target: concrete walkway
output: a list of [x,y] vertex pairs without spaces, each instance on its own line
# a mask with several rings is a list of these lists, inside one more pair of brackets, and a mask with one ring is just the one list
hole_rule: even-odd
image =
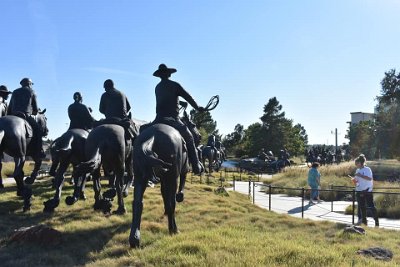
[[[316,204],[310,205],[308,200],[304,200],[304,218],[321,221],[322,220],[328,220],[337,223],[352,224],[352,215],[345,215],[344,212],[347,206],[352,205],[352,202],[348,201],[333,201],[333,213],[331,210],[331,202],[323,202]],[[278,194],[271,194],[271,210],[278,213],[287,214],[292,216],[302,218],[302,199],[299,197],[290,197],[286,195]],[[255,204],[262,208],[269,209],[269,195],[260,190],[267,190],[267,187],[259,186],[256,182],[255,191]],[[381,218],[379,220],[381,228],[400,230],[400,220]],[[247,195],[249,194],[249,182],[235,182],[235,191]],[[375,224],[373,218],[368,218],[368,226],[373,227]],[[251,192],[251,202],[253,197],[253,192]],[[355,216],[355,223],[359,219]],[[231,188],[227,190],[234,190]]]

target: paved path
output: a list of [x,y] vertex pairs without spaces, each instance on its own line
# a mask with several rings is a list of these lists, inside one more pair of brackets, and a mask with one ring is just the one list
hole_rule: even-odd
[[[347,206],[352,205],[352,202],[346,201],[334,201],[333,208],[334,212],[331,211],[331,202],[322,202],[318,204],[310,205],[307,199],[304,202],[304,218],[321,221],[322,220],[327,220],[338,223],[352,224],[352,215],[345,215],[344,212]],[[278,213],[288,214],[292,216],[301,218],[302,214],[302,201],[300,197],[290,197],[286,195],[278,194],[271,194],[271,210]],[[255,186],[255,204],[260,207],[267,209],[269,208],[269,195],[259,190],[266,189],[261,186]],[[380,218],[380,227],[383,228],[400,230],[400,220]],[[235,182],[235,191],[241,193],[248,195],[249,191],[249,182]],[[374,227],[375,224],[373,218],[368,218],[368,225]],[[253,193],[252,191],[251,197],[253,197]],[[355,217],[355,221],[357,221],[357,217]],[[232,188],[228,190],[234,190]]]

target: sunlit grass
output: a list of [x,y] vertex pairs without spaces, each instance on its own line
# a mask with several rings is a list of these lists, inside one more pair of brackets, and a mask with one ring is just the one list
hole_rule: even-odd
[[[230,191],[229,196],[215,195],[216,184],[200,184],[196,181],[190,182],[189,176],[184,202],[177,205],[176,217],[180,233],[173,236],[169,235],[159,188],[148,188],[145,194],[142,224],[142,249],[129,249],[128,240],[131,217],[132,194],[125,199],[128,214],[121,216],[112,215],[108,217],[101,213],[92,211],[93,195],[91,185],[87,189],[88,200],[79,202],[70,208],[63,201],[54,214],[42,214],[42,202],[53,194],[49,181],[35,184],[34,191],[35,196],[31,213],[21,213],[22,203],[15,195],[15,188],[9,184],[0,195],[0,261],[2,266],[74,266],[78,265],[99,266],[289,266],[384,266],[400,265],[400,255],[394,252],[394,259],[388,263],[362,257],[356,254],[356,250],[374,246],[382,246],[397,252],[400,242],[400,237],[397,232],[379,229],[368,229],[367,236],[354,236],[342,233],[343,226],[327,222],[316,222],[273,213],[252,205],[246,196]],[[62,232],[63,236],[62,244],[56,247],[42,247],[31,244],[9,244],[6,239],[14,229],[39,223],[49,225]],[[63,198],[72,193],[71,185],[66,185]]]

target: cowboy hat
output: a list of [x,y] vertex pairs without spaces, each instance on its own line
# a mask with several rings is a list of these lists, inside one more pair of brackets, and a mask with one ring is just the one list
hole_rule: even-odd
[[25,86],[25,85],[29,85],[29,82],[32,86],[33,84],[33,83],[31,79],[29,78],[24,78],[20,81],[20,85]]
[[158,70],[156,70],[153,74],[153,76],[157,77],[161,77],[159,76],[166,73],[170,74],[175,73],[177,70],[173,68],[169,68],[164,64],[160,64],[158,68]]
[[7,87],[5,85],[1,85],[0,88],[0,93],[6,94],[10,94],[13,92],[9,91],[8,91]]

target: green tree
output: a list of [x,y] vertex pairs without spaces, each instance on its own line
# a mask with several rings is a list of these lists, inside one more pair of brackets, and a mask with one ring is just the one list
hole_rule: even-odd
[[255,123],[249,126],[245,131],[245,135],[243,147],[246,153],[251,156],[256,156],[262,148],[270,150],[277,155],[281,149],[285,148],[293,155],[299,155],[303,153],[308,140],[308,138],[304,127],[299,124],[293,125],[293,120],[285,118],[285,112],[282,111],[282,106],[275,96],[268,101],[263,110],[264,114],[260,118],[262,123]]
[[209,135],[213,134],[217,136],[220,140],[220,136],[219,133],[217,129],[217,122],[213,120],[213,119],[209,111],[203,112],[199,112],[193,109],[190,112],[190,116],[191,120],[195,123],[200,132],[202,136],[202,140],[201,143],[207,143],[207,139]]
[[[399,137],[400,129],[400,73],[396,73],[396,69],[392,69],[387,72],[381,82],[381,95],[377,96],[376,117],[375,124],[373,125],[374,129],[374,143],[376,147],[377,154],[376,156],[387,158],[400,157],[400,135]],[[357,149],[352,146],[352,150]]]
[[228,154],[235,155],[236,157],[240,157],[244,154],[242,142],[243,139],[245,134],[244,130],[244,126],[240,124],[237,124],[234,129],[234,132],[231,133],[225,136],[222,140],[222,142]]
[[376,143],[374,122],[368,121],[362,121],[358,123],[350,126],[346,137],[349,139],[350,153],[352,157],[355,157],[362,153],[366,155],[367,158],[375,158],[378,152],[376,149],[377,148]]

